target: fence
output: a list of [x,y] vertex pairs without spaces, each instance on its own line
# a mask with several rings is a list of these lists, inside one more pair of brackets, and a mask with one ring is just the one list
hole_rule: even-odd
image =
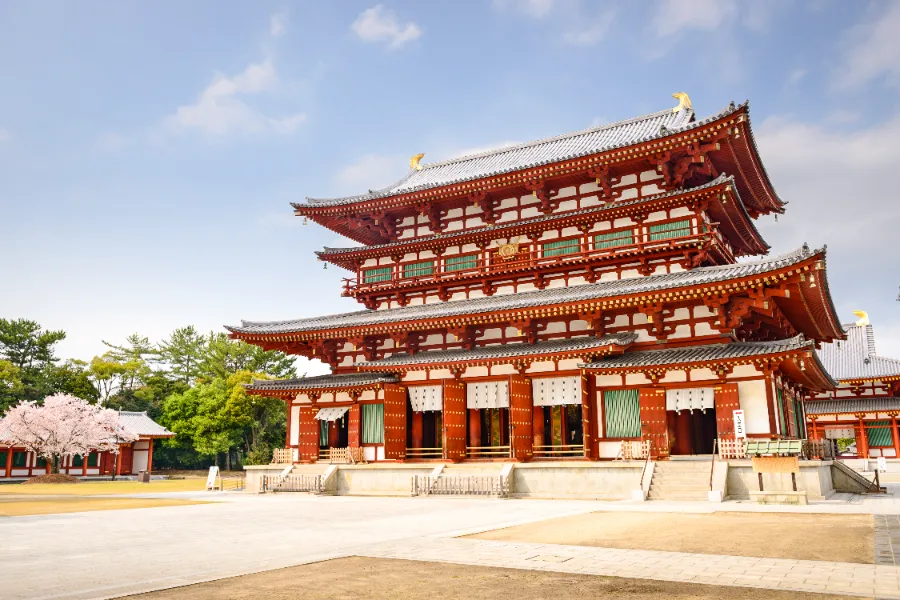
[[406,459],[441,459],[443,456],[442,448],[407,448],[406,453]]
[[241,475],[237,476],[218,477],[217,488],[220,491],[241,491],[245,489],[246,485],[246,481],[245,476]]
[[280,476],[264,476],[262,480],[262,492],[312,492],[319,493],[323,491],[322,479],[322,475],[289,475],[284,477]]
[[293,449],[289,448],[275,448],[273,454],[272,464],[291,464],[293,461]]
[[509,491],[507,478],[500,475],[494,476],[464,475],[434,477],[430,476],[414,475],[412,479],[412,495],[470,495],[508,497]]
[[367,461],[364,456],[364,451],[362,447],[347,447],[343,448],[321,448],[319,452],[319,460],[326,461],[332,464],[349,464],[366,463]]
[[808,459],[812,459],[831,460],[835,458],[836,454],[836,441],[828,439],[813,439],[804,441],[802,452],[802,456]]
[[746,458],[745,448],[743,439],[738,439],[718,438],[717,441],[719,458],[724,460],[731,459],[741,459]]
[[651,442],[650,440],[644,440],[642,441],[623,441],[619,452],[616,459],[627,460],[644,460],[650,456]]
[[547,459],[584,457],[584,445],[535,445],[533,448],[533,458],[538,459]]
[[472,447],[470,446],[466,448],[467,458],[483,459],[500,458],[510,458],[510,445],[505,446],[480,446]]

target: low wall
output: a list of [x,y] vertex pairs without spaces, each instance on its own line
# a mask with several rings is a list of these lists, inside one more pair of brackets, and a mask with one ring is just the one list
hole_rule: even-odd
[[633,491],[640,489],[640,482],[644,461],[617,461],[615,462],[544,462],[517,463],[512,471],[512,496],[518,498],[588,499],[617,500],[629,499]]
[[[800,461],[800,472],[796,476],[798,491],[805,491],[809,500],[822,500],[831,496],[835,492],[832,477],[831,461],[810,460],[812,461]],[[725,493],[727,499],[742,500],[751,498],[751,491],[759,491],[758,475],[752,470],[752,460],[729,460]],[[763,474],[763,486],[765,491],[792,491],[791,474]]]
[[411,496],[411,482],[414,475],[426,476],[433,472],[435,465],[426,463],[412,464],[390,464],[358,465],[340,465],[335,474],[335,483],[334,492],[338,495],[370,495],[393,496]]

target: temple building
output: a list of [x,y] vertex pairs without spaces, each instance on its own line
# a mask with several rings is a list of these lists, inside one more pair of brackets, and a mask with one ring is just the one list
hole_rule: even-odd
[[313,462],[339,448],[368,461],[589,460],[712,453],[714,440],[734,437],[735,411],[741,409],[747,436],[770,439],[806,437],[805,397],[832,392],[836,385],[814,352],[817,345],[846,339],[827,286],[825,249],[800,248],[775,257],[753,222],[760,216],[783,213],[786,206],[773,189],[755,145],[748,104],[734,105],[700,119],[685,94],[677,107],[582,131],[432,164],[413,156],[408,174],[391,186],[345,198],[315,199],[292,205],[296,214],[363,245],[323,249],[317,258],[347,270],[342,295],[357,299],[365,309],[351,313],[227,327],[231,336],[262,347],[324,361],[331,366],[331,375],[252,383],[249,392],[285,399],[288,417],[286,444],[294,462]]
[[821,345],[818,353],[828,372],[839,384],[836,389],[820,393],[807,402],[809,437],[816,439],[853,439],[854,443],[846,454],[855,455],[862,458],[879,457],[900,458],[900,435],[897,418],[900,413],[900,360],[876,355],[874,330],[865,312],[857,311],[858,321],[846,326],[846,340]]
[[[121,428],[139,437],[134,442],[119,444],[119,455],[107,451],[93,452],[86,456],[75,455],[62,458],[58,473],[84,477],[100,477],[128,475],[136,475],[141,471],[152,472],[154,439],[174,438],[174,434],[151,419],[146,412],[118,411],[118,417]],[[16,446],[6,439],[2,420],[0,420],[0,479],[23,479],[50,473],[52,469],[46,460],[23,447]]]

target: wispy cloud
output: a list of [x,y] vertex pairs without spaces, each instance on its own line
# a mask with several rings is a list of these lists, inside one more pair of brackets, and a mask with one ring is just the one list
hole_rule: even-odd
[[402,24],[393,12],[379,4],[362,12],[352,24],[351,28],[360,40],[369,43],[387,42],[389,48],[394,49],[398,48],[409,42],[419,38],[422,34],[421,28],[412,21]]
[[513,10],[531,18],[540,19],[549,15],[552,11],[555,5],[555,0],[494,0],[493,3],[494,8],[500,10]]
[[837,90],[851,90],[859,88],[881,77],[885,78],[889,84],[896,86],[900,83],[900,37],[897,33],[900,29],[900,2],[886,3],[886,9],[879,11],[871,11],[863,22],[850,29],[846,38],[847,49],[839,66],[835,71],[833,77],[833,85]]
[[355,163],[345,166],[339,170],[336,176],[336,183],[341,193],[363,193],[368,190],[382,188],[398,180],[408,172],[406,162],[402,157],[373,154],[361,156]]
[[0,129],[0,143],[5,142],[11,141],[12,139],[12,135],[7,129],[1,128]]
[[606,35],[616,16],[613,8],[600,13],[597,17],[590,19],[580,20],[579,24],[571,29],[563,33],[563,40],[569,44],[581,46],[591,46],[596,44],[602,40]]
[[276,38],[281,36],[286,32],[287,18],[286,14],[282,13],[276,13],[270,17],[270,27],[269,31],[271,36]]
[[796,68],[789,73],[787,81],[789,85],[795,85],[805,78],[808,72],[805,68]]
[[269,58],[262,62],[249,65],[244,71],[234,76],[217,75],[214,79],[200,94],[196,102],[179,107],[174,114],[165,119],[164,128],[169,133],[184,133],[192,131],[219,136],[234,134],[257,134],[261,133],[290,134],[307,119],[306,114],[298,113],[280,117],[268,116],[248,105],[242,97],[270,92],[276,89],[279,81],[275,66]]
[[653,22],[653,28],[660,37],[670,36],[684,30],[692,29],[701,30],[712,30],[727,22],[731,21],[737,16],[738,8],[735,0],[691,0],[688,4],[681,0],[662,0]]

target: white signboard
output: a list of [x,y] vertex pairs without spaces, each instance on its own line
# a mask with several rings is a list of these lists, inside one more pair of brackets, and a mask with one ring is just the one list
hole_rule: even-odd
[[219,468],[216,466],[211,466],[209,470],[206,487],[207,490],[211,490],[215,489],[216,485],[216,479],[219,474]]
[[877,467],[878,471],[882,472],[886,472],[886,461],[885,457],[881,456],[880,455],[877,459]]
[[734,434],[736,439],[746,438],[745,422],[743,410],[733,410],[734,430]]

